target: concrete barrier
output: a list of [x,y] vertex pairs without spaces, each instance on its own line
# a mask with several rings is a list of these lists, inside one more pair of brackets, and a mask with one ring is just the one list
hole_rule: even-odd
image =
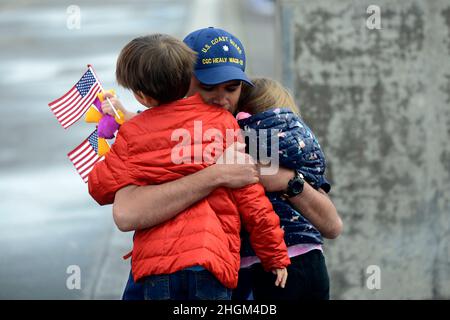
[[327,176],[332,182],[331,196],[344,221],[344,232],[336,241],[326,241],[325,252],[331,279],[331,295],[333,299],[450,299],[450,293],[450,69],[450,4],[448,0],[427,1],[423,0],[380,1],[320,0],[279,0],[277,4],[278,78],[294,92],[304,118],[318,136],[328,160]]

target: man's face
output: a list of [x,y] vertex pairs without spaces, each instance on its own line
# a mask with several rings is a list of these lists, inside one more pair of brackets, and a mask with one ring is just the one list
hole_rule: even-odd
[[240,80],[226,82],[216,85],[207,85],[200,82],[193,75],[188,93],[188,96],[195,95],[193,94],[199,93],[207,104],[214,105],[219,107],[224,108],[234,114],[237,109],[237,105],[241,92],[241,87],[242,85]]

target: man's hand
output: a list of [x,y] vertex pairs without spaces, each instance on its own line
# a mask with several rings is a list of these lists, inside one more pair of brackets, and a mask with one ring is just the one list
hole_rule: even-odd
[[255,165],[247,164],[216,164],[210,167],[211,169],[216,171],[216,176],[219,180],[218,185],[223,187],[234,188],[241,188],[248,185],[258,183],[259,181],[259,177],[258,172]]
[[[267,192],[274,192],[285,191],[287,188],[289,180],[295,176],[295,173],[293,169],[288,169],[280,166],[277,173],[274,175],[260,175],[260,181],[264,187]],[[259,164],[259,167],[263,167],[264,165]]]
[[281,286],[281,288],[284,288],[287,280],[288,273],[286,268],[282,268],[284,269],[275,269],[271,271],[273,272],[271,273],[276,274],[277,277],[275,282],[275,286]]
[[245,144],[237,142],[227,148],[221,156],[211,168],[212,170],[216,170],[216,176],[218,177],[220,186],[231,188],[240,188],[250,184],[259,183],[259,175],[256,163],[252,157],[245,153]]

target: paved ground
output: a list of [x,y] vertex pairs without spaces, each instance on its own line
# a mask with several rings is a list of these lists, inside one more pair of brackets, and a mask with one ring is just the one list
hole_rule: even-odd
[[[194,28],[212,25],[223,27],[241,38],[247,49],[249,71],[255,74],[273,76],[274,20],[270,1],[230,1],[225,3],[213,0],[181,1],[109,1],[106,7],[102,2],[76,1],[81,11],[80,29],[67,29],[67,8],[72,3],[63,1],[41,1],[37,5],[24,1],[0,1],[0,91],[2,115],[0,119],[1,144],[0,159],[0,250],[2,254],[0,261],[0,299],[119,299],[129,271],[129,263],[120,259],[131,247],[131,233],[120,233],[113,224],[110,207],[100,207],[88,196],[87,189],[65,155],[93,131],[93,126],[81,121],[64,131],[49,110],[47,103],[63,94],[79,79],[87,63],[93,64],[105,87],[118,89],[114,81],[115,60],[122,46],[133,37],[149,32],[166,32],[181,38]],[[68,278],[67,267],[77,265],[81,272],[81,289],[68,290],[66,283]],[[138,107],[130,94],[119,89],[118,94],[132,110]]]

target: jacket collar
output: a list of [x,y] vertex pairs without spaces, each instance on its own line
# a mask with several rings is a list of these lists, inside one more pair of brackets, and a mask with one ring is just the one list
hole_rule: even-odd
[[172,105],[176,106],[181,105],[188,105],[203,104],[204,102],[200,94],[199,93],[195,93],[194,95],[178,100],[172,103]]

